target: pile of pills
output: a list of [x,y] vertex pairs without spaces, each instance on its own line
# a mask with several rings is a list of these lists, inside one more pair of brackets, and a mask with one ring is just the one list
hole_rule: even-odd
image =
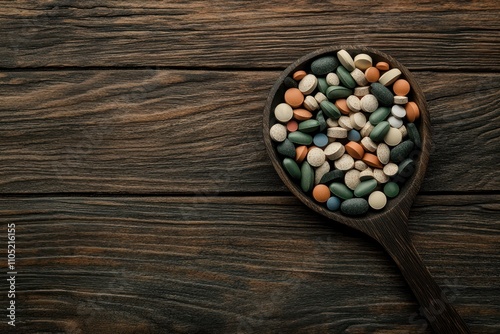
[[274,108],[275,123],[270,127],[270,137],[275,142],[285,170],[300,186],[303,191],[309,194],[319,203],[324,203],[329,210],[342,212],[347,215],[360,215],[372,210],[381,210],[387,205],[387,198],[396,198],[402,185],[414,173],[416,154],[422,145],[418,129],[414,122],[420,117],[418,105],[408,99],[411,89],[409,82],[402,77],[401,71],[385,62],[374,63],[369,54],[358,54],[353,58],[345,49],[334,54],[313,60],[307,71],[299,70],[284,79],[285,91],[282,102]]

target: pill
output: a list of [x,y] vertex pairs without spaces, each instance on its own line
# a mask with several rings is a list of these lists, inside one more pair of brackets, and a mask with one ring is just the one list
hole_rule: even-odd
[[284,96],[285,102],[291,106],[293,108],[299,108],[302,104],[304,100],[304,96],[298,88],[290,88],[288,89],[287,89]]
[[364,86],[368,85],[368,82],[365,76],[364,72],[357,68],[350,73],[352,78],[353,78],[358,86]]
[[389,181],[389,177],[383,172],[383,169],[379,169],[377,168],[373,170],[373,176],[376,181],[380,184],[384,184],[388,182]]
[[353,129],[360,130],[366,125],[366,117],[363,113],[359,112],[360,113],[352,113],[349,115]]
[[345,184],[338,182],[334,182],[330,184],[329,189],[331,193],[340,198],[345,200],[349,199],[353,197],[353,193]]
[[383,173],[389,177],[395,176],[396,175],[398,171],[398,167],[395,163],[389,162],[389,163],[385,165],[383,169]]
[[383,85],[386,86],[388,86],[394,83],[401,75],[402,74],[400,70],[396,68],[394,68],[389,70],[382,75],[380,77],[378,81]]
[[391,146],[395,146],[402,142],[402,135],[400,131],[396,128],[392,127],[390,127],[388,132],[387,133],[384,138],[384,142],[388,145]]
[[405,126],[406,125],[402,125],[398,130],[400,130],[401,134],[402,132],[402,136],[404,139],[407,135],[407,130]]
[[375,191],[370,194],[370,195],[368,199],[369,206],[375,210],[379,210],[385,207],[387,203],[387,198],[386,196],[383,192],[379,191]]
[[350,71],[354,70],[355,66],[354,61],[350,54],[345,50],[341,49],[343,50],[338,51],[337,54],[338,59],[344,68]]
[[315,169],[315,184],[318,184],[323,182],[320,182],[324,175],[328,173],[330,170],[330,165],[328,161],[325,161],[321,166]]
[[287,123],[286,127],[289,132],[293,132],[298,130],[298,124],[295,120],[291,120],[288,122]]
[[[378,123],[371,132],[369,136],[374,142],[378,142],[382,141],[391,128],[389,123],[387,121],[383,121],[379,123]],[[299,126],[299,131],[300,129],[300,124]]]
[[375,67],[371,67],[365,70],[365,77],[367,81],[367,82],[372,83],[376,82],[379,80],[380,74],[379,70]]
[[392,104],[394,99],[394,95],[392,93],[388,88],[377,82],[370,84],[371,93],[378,99],[379,105],[384,106],[390,107]]
[[339,210],[341,204],[341,200],[337,197],[333,196],[329,198],[326,203],[327,207],[330,211],[335,211]]
[[274,114],[276,119],[281,122],[285,123],[289,121],[293,116],[294,115],[292,107],[286,103],[280,103],[275,107]]
[[298,88],[298,83],[293,79],[289,77],[285,77],[284,82],[283,82],[285,87],[288,88]]
[[359,132],[358,131],[353,129],[348,132],[348,137],[347,135],[348,140],[352,141],[357,142],[361,140],[361,136]]
[[345,152],[345,148],[341,143],[337,142],[333,142],[328,145],[324,150],[325,155],[328,159],[333,161],[339,159]]
[[406,112],[405,108],[400,105],[393,105],[391,109],[391,113],[394,117],[401,118],[405,117],[406,113]]
[[372,66],[372,57],[366,54],[359,54],[354,57],[354,64],[357,69],[364,70]]
[[304,109],[298,108],[300,109],[294,109],[293,112],[293,118],[294,118],[299,121],[304,121],[309,119],[313,116],[311,112],[305,109]]
[[306,158],[308,150],[307,146],[302,145],[295,148],[295,160],[297,163],[301,163]]
[[325,78],[318,78],[318,80],[317,87],[320,93],[326,94],[326,92],[329,86]]
[[383,168],[383,166],[379,160],[378,160],[377,156],[371,153],[365,153],[362,159],[362,161],[366,163],[369,166],[375,168]]
[[353,90],[346,87],[340,86],[329,86],[326,90],[325,94],[329,99],[334,100],[341,98],[346,98],[351,95],[353,94]]
[[315,147],[311,149],[310,149],[307,155],[307,162],[313,167],[318,167],[322,165],[325,162],[326,158],[324,151],[321,148]]
[[337,86],[341,83],[340,82],[339,78],[336,73],[328,73],[326,77],[326,81],[328,85],[333,86]]
[[285,139],[284,141],[277,145],[277,149],[278,153],[286,157],[288,157],[294,160],[296,156],[296,152],[294,144],[288,139]]
[[319,130],[322,131],[323,131],[328,127],[324,116],[322,111],[319,111],[316,115],[316,119],[319,123]]
[[408,97],[406,96],[394,96],[394,104],[404,105],[405,104],[408,102]]
[[314,145],[320,148],[321,148],[325,147],[328,143],[328,137],[323,133],[318,133],[313,137],[313,141]]
[[321,110],[322,110],[326,116],[330,118],[337,119],[341,116],[341,113],[337,107],[331,102],[327,100],[326,100],[320,103],[320,105]]
[[347,105],[347,100],[345,99],[338,99],[335,101],[335,105],[342,114],[347,115],[349,114],[350,110],[348,106]]
[[372,122],[367,121],[361,130],[360,133],[362,137],[368,137],[371,132],[372,131],[374,127],[371,123]]
[[354,190],[361,181],[359,180],[360,171],[359,171],[355,169],[350,169],[352,170],[347,171],[344,178],[344,181],[346,185],[349,189]]
[[373,112],[378,108],[379,104],[378,99],[372,94],[368,94],[364,96],[363,96],[360,101],[360,105],[362,110],[369,113]]
[[392,148],[390,156],[390,160],[397,164],[401,163],[404,160],[408,157],[414,148],[414,144],[411,140],[407,140]]
[[305,71],[301,70],[294,72],[293,77],[294,80],[299,81],[304,78],[307,74]]
[[318,148],[316,146],[312,145],[308,147],[308,153],[314,148]]
[[304,95],[306,95],[310,94],[316,89],[318,81],[315,75],[311,74],[307,74],[299,83],[298,88]]
[[301,176],[300,183],[301,187],[304,192],[308,192],[312,190],[314,186],[314,171],[310,164],[306,161],[305,160],[302,164],[301,169]]
[[356,87],[354,90],[354,95],[360,98],[368,94],[369,94],[369,86],[365,86],[361,87]]
[[319,128],[319,122],[315,119],[311,119],[304,121],[300,122],[298,126],[298,130],[305,133],[309,133],[317,131]]
[[[358,160],[363,158],[365,152],[362,146],[356,142],[355,141],[351,141],[345,145],[345,149],[350,156],[355,159],[359,159]],[[353,168],[354,166],[354,161],[353,163]]]
[[364,181],[369,180],[374,178],[373,173],[373,172],[372,168],[368,167],[367,168],[360,172],[359,178],[360,176],[360,181]]
[[395,81],[393,85],[393,92],[398,96],[406,96],[410,91],[410,85],[408,81],[404,79],[399,79]]
[[338,66],[336,72],[341,84],[345,87],[351,88],[352,89],[356,87],[356,82],[347,69],[343,66]]
[[389,70],[390,67],[388,63],[386,62],[379,62],[374,66],[378,69],[382,71],[386,71]]
[[361,103],[359,98],[354,95],[350,95],[346,100],[347,107],[352,111],[355,112],[359,112],[361,109]]
[[403,120],[399,118],[392,116],[390,116],[387,120],[391,126],[392,127],[398,129],[403,125]]
[[313,190],[312,194],[314,199],[318,202],[323,203],[327,201],[330,197],[330,190],[327,186],[322,184],[317,184],[313,189]]
[[318,103],[314,97],[310,95],[309,95],[305,97],[303,104],[306,109],[310,111],[314,111],[318,109],[319,108],[319,104]]
[[314,74],[318,76],[327,74],[335,71],[339,64],[339,62],[336,57],[332,56],[325,56],[327,57],[322,57],[315,60],[311,63],[311,70]]
[[349,131],[353,129],[350,118],[349,116],[341,116],[338,120],[339,126]]
[[399,193],[399,189],[400,191],[398,184],[394,182],[388,182],[384,187],[384,193],[387,197],[392,198],[396,197]]
[[369,206],[367,201],[363,198],[352,198],[346,200],[342,202],[341,206],[341,210],[344,214],[356,216],[357,215],[362,215],[366,213],[369,209]]
[[339,125],[337,120],[332,118],[329,118],[326,120],[328,127],[338,127]]
[[339,138],[346,138],[347,136],[347,130],[341,127],[334,127],[332,128],[328,128],[327,131],[327,136],[329,137],[338,139]]
[[314,97],[318,104],[320,104],[322,102],[327,100],[327,98],[323,93],[319,92],[317,92]]
[[282,164],[284,168],[291,177],[295,179],[300,180],[301,176],[301,172],[300,169],[297,164],[293,159],[286,157],[285,159],[284,157]]
[[420,148],[421,146],[421,138],[418,130],[415,124],[413,123],[408,123],[407,125],[408,137],[412,140],[416,147]]
[[391,109],[387,107],[379,107],[370,115],[369,120],[372,125],[378,125],[380,122],[385,121],[390,114],[391,113]]
[[419,118],[420,114],[419,108],[415,102],[409,102],[405,105],[406,117],[408,121],[413,123],[415,120]]
[[390,150],[389,146],[384,143],[379,143],[381,144],[378,144],[376,152],[377,157],[381,163],[385,165],[386,164],[389,162],[390,158]]
[[415,170],[415,165],[414,161],[410,158],[408,158],[406,159],[398,165],[398,175],[404,178],[407,178],[411,176]]
[[374,152],[376,151],[377,145],[375,142],[368,137],[365,137],[361,139],[361,144],[365,150],[365,151]]
[[344,172],[340,170],[336,169],[335,170],[329,171],[322,176],[320,182],[320,183],[325,184],[329,184],[332,182],[340,181],[344,179]]
[[312,136],[308,134],[304,133],[300,131],[296,131],[288,134],[288,138],[292,143],[302,145],[311,145],[312,141]]
[[355,189],[354,192],[354,196],[358,197],[362,197],[366,196],[372,192],[376,189],[378,182],[374,179],[370,179],[365,181],[361,181]]
[[367,169],[369,167],[361,160],[357,160],[356,162],[355,160],[354,168],[360,171],[363,171]]
[[285,126],[281,124],[277,123],[270,128],[270,135],[271,139],[277,142],[282,142],[286,139],[287,135],[287,130]]
[[344,154],[338,159],[334,161],[334,166],[338,169],[342,171],[347,171],[353,168],[354,166],[354,159],[348,154]]

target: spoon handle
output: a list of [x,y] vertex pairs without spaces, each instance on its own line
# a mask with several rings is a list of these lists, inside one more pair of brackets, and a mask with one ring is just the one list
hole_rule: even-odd
[[462,318],[448,300],[445,293],[437,284],[426,267],[410,239],[409,233],[392,233],[390,240],[385,238],[381,242],[384,247],[396,263],[413,292],[421,306],[419,313],[425,316],[436,333],[456,334],[471,333],[470,330]]

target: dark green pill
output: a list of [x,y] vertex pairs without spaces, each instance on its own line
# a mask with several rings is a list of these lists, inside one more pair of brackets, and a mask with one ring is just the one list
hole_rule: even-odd
[[382,121],[376,125],[370,133],[369,137],[370,137],[373,141],[378,142],[382,141],[390,129],[390,124],[386,121]]
[[320,107],[321,109],[327,117],[334,119],[337,119],[341,117],[341,114],[337,107],[331,102],[326,100],[320,103]]
[[379,107],[370,115],[369,120],[370,123],[375,126],[376,125],[383,121],[385,121],[390,114],[391,113],[391,109],[387,107]]
[[399,193],[400,189],[397,183],[393,182],[388,182],[384,187],[383,191],[384,193],[388,198],[392,198],[396,197]]
[[418,148],[421,148],[421,138],[418,130],[415,124],[413,123],[408,123],[406,126],[409,138],[411,139]]
[[327,124],[323,114],[323,111],[320,110],[317,114],[316,116],[316,120],[318,121],[320,125],[319,124],[319,129],[321,132],[325,130],[327,128]]
[[407,178],[411,176],[414,173],[415,169],[415,164],[413,160],[409,158],[405,160],[398,165],[398,175],[402,177]]
[[347,87],[352,89],[356,87],[356,82],[347,69],[346,69],[341,65],[337,67],[336,73],[339,79],[343,86]]
[[311,63],[311,71],[316,75],[325,75],[331,72],[335,71],[339,64],[339,62],[337,58],[333,56],[325,56],[327,57],[322,57],[315,60]]
[[353,94],[353,90],[342,86],[330,86],[326,91],[326,95],[328,99],[333,100],[344,98],[346,98]]
[[357,197],[363,197],[370,194],[370,193],[374,191],[377,186],[377,180],[373,179],[363,181],[359,183],[356,187],[354,191],[354,195]]
[[394,100],[394,96],[390,90],[388,88],[377,82],[371,84],[371,93],[376,97],[379,102],[380,106],[391,107],[393,104]]
[[288,158],[284,158],[283,163],[283,167],[292,178],[299,180],[301,179],[301,171],[299,168],[299,167],[296,162],[292,159]]
[[312,136],[308,134],[299,131],[295,131],[288,134],[288,138],[292,143],[302,145],[311,145],[313,140]]
[[390,160],[395,163],[398,164],[400,163],[409,156],[412,151],[414,147],[414,143],[410,140],[407,140],[403,142],[392,148],[390,155]]
[[320,125],[319,121],[315,119],[311,119],[307,120],[300,122],[298,126],[298,130],[305,133],[309,133],[317,131],[319,129]]
[[318,79],[317,87],[320,92],[326,95],[326,92],[329,86],[325,78],[318,78],[317,81]]
[[304,161],[301,167],[301,182],[300,182],[302,190],[305,192],[308,192],[312,190],[314,186],[314,171],[307,161]]
[[278,153],[286,157],[290,158],[295,159],[296,153],[295,146],[289,139],[285,139],[285,140],[277,145],[277,149]]
[[360,215],[364,214],[368,211],[369,207],[369,205],[366,199],[362,198],[351,198],[353,199],[348,199],[342,202],[341,206],[341,210],[344,214],[349,215]]
[[327,184],[331,182],[340,181],[342,181],[344,177],[344,172],[340,170],[336,169],[328,172],[322,176],[319,183],[323,184]]
[[342,199],[349,199],[353,197],[353,194],[351,190],[343,183],[337,182],[333,182],[329,187],[330,191],[336,196]]
[[284,84],[286,88],[298,88],[298,84],[294,79],[290,77],[286,77],[284,80]]

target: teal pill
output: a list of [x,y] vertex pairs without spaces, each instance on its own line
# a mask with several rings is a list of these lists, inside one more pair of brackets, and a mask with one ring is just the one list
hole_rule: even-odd
[[327,117],[334,119],[339,119],[341,116],[341,114],[337,107],[331,102],[326,100],[320,103],[320,107],[321,109]]
[[298,131],[294,131],[294,132],[289,133],[288,138],[292,143],[302,145],[307,145],[305,146],[312,144],[313,139],[311,135]]
[[359,132],[358,131],[353,129],[348,132],[348,137],[347,137],[350,141],[354,141],[357,142],[361,140],[361,136]]
[[347,87],[352,89],[356,87],[356,82],[347,69],[346,69],[341,65],[337,67],[336,73],[339,79],[343,86]]
[[396,197],[399,193],[400,189],[397,183],[393,182],[388,182],[384,187],[383,191],[386,196],[390,198],[392,198]]
[[388,88],[381,84],[377,82],[371,84],[371,93],[376,97],[379,102],[381,106],[389,107],[393,106],[394,96],[392,93]]
[[301,182],[300,182],[302,190],[305,192],[308,192],[312,190],[314,186],[314,171],[307,161],[302,162],[301,171]]
[[333,100],[344,98],[346,98],[353,94],[353,90],[342,86],[330,86],[326,91],[326,95],[328,99]]
[[390,124],[386,121],[382,121],[374,127],[369,136],[373,141],[378,142],[382,141],[383,139],[390,129]]
[[351,198],[353,199],[348,199],[341,203],[341,210],[344,214],[349,215],[360,215],[364,214],[368,211],[369,207],[369,205],[366,199],[362,198]]
[[385,121],[390,114],[391,113],[391,109],[387,107],[380,107],[377,109],[370,115],[369,120],[370,123],[375,126],[376,125],[383,121]]
[[333,196],[328,199],[326,204],[328,209],[331,211],[336,211],[340,208],[341,202],[342,201],[338,198],[334,196]]
[[390,153],[390,160],[395,163],[398,164],[400,163],[408,157],[412,151],[414,147],[414,143],[410,140],[406,140],[393,148],[392,149]]
[[345,184],[337,182],[333,182],[329,187],[330,191],[336,196],[343,199],[349,199],[353,197],[353,193],[352,192]]
[[294,159],[296,155],[295,145],[288,139],[285,139],[285,140],[277,145],[277,149],[278,153],[286,157],[288,157]]
[[284,158],[282,165],[289,175],[293,178],[299,180],[301,179],[301,171],[299,168],[299,167],[296,162],[292,159],[288,158]]
[[333,56],[325,56],[327,57],[322,57],[315,60],[311,63],[311,71],[316,75],[325,75],[331,72],[335,71],[335,69],[339,66],[339,62],[337,58]]
[[357,197],[363,197],[368,195],[372,192],[374,191],[377,186],[377,182],[374,178],[369,180],[363,181],[359,183],[356,187],[354,191],[354,195]]
[[316,119],[310,119],[299,123],[298,128],[299,131],[306,133],[310,133],[319,130],[320,124]]
[[323,133],[319,133],[314,136],[313,141],[314,145],[320,148],[321,148],[325,147],[328,143],[328,137]]
[[326,92],[329,86],[325,78],[318,78],[317,81],[318,79],[317,87],[320,92],[326,95]]

